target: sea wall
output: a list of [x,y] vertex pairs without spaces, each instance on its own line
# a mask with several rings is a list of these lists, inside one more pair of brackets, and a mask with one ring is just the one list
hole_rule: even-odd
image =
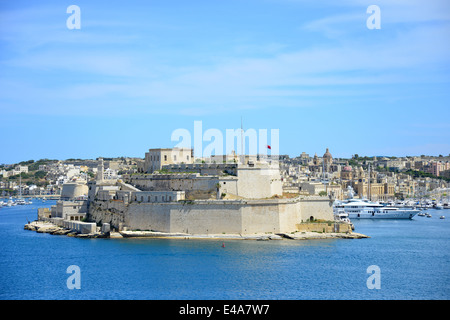
[[173,233],[206,234],[212,233],[216,234],[227,233],[240,234],[290,232],[297,230],[297,224],[310,218],[329,220],[333,219],[332,209],[326,198],[304,200],[300,199],[233,200],[208,200],[182,201],[167,203],[131,203],[126,205],[121,201],[96,201],[90,204],[89,219],[98,223],[109,223],[112,227],[120,229],[126,228],[130,230],[150,230]]
[[322,222],[320,223],[316,222],[308,223],[307,222],[303,223],[297,224],[297,230],[301,232],[308,232],[331,233],[352,233],[352,229],[350,224],[346,223],[342,223]]
[[241,204],[235,201],[210,201],[202,200],[193,202],[184,202],[170,208],[170,225],[168,231],[174,233],[181,232],[195,234],[206,234],[213,233],[217,234],[224,233],[242,233],[242,208]]
[[122,229],[125,224],[125,217],[128,211],[128,206],[123,203],[125,202],[118,200],[111,200],[107,201],[94,201],[90,202],[87,216],[87,220],[96,222],[97,224],[108,223],[113,227],[117,229]]
[[333,220],[332,210],[332,206],[333,202],[326,197],[304,197],[300,202],[300,209],[302,213],[302,221],[318,219],[329,220]]

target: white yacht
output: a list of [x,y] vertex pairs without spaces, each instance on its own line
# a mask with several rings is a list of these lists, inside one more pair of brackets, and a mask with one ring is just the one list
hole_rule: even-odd
[[339,211],[343,210],[347,214],[350,219],[411,219],[421,211],[419,210],[408,208],[400,208],[396,206],[386,206],[379,203],[373,202],[366,199],[354,199],[352,190],[349,190],[349,199],[345,200],[336,200],[333,205],[333,210],[335,214]]
[[384,206],[380,204],[363,199],[349,199],[344,201],[335,201],[334,206],[334,210],[343,209],[348,215],[349,219],[411,219],[421,211],[417,210],[408,208],[400,208],[392,206]]
[[9,207],[17,205],[16,204],[12,199],[12,198],[11,196],[8,200],[6,205]]
[[18,205],[25,205],[26,203],[26,201],[22,198],[18,199],[16,201],[17,206]]

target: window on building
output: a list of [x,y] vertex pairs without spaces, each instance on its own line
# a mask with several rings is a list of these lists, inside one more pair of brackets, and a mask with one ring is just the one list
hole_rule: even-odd
[[167,155],[164,155],[164,161],[167,161]]
[[176,159],[176,155],[174,155],[174,161],[178,160]]

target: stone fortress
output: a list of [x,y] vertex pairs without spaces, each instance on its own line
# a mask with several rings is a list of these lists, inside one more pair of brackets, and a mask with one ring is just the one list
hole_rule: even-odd
[[81,224],[106,224],[110,227],[119,231],[132,230],[144,230],[167,233],[200,234],[242,234],[292,232],[297,231],[297,225],[304,221],[316,219],[333,220],[332,203],[327,197],[293,197],[284,195],[278,162],[267,159],[245,156],[240,159],[235,155],[222,157],[221,163],[203,163],[195,163],[192,149],[174,149],[150,149],[145,156],[145,160],[139,164],[137,173],[125,175],[120,179],[103,179],[104,166],[102,159],[99,160],[97,178],[88,182],[88,198],[77,201],[68,201],[71,192],[76,196],[83,187],[71,185],[67,187],[66,200],[61,200],[47,214],[53,222],[61,225],[65,221]]
[[[65,225],[70,221],[75,224],[95,226],[104,225],[121,232],[132,231],[149,231],[173,234],[205,235],[216,234],[233,234],[246,235],[251,234],[296,232],[300,223],[317,219],[333,221],[332,201],[326,197],[303,196],[284,194],[278,161],[246,156],[239,158],[234,155],[221,157],[221,163],[194,162],[193,149],[151,149],[146,153],[144,161],[139,164],[137,173],[123,175],[121,179],[104,179],[104,167],[103,160],[99,159],[97,177],[87,183],[88,196],[77,201],[60,200],[47,214],[53,223]],[[70,199],[70,192],[78,195],[81,186],[68,186],[66,194]]]
[[[238,234],[291,232],[296,230],[296,225],[303,221],[314,219],[333,220],[331,201],[326,198],[284,198],[281,177],[277,161],[251,161],[248,156],[242,161],[222,161],[222,163],[193,163],[193,149],[151,149],[146,154],[145,159],[137,174],[123,176],[123,180],[113,183],[101,179],[101,173],[96,180],[88,182],[89,194],[88,198],[89,205],[88,218],[98,223],[107,223],[120,230],[150,230],[169,233],[204,234]],[[98,172],[102,172],[101,163]]]

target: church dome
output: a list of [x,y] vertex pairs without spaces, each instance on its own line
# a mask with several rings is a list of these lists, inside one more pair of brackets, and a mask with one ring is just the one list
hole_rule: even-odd
[[323,160],[325,164],[330,165],[332,164],[332,155],[330,153],[328,148],[327,147],[325,154],[323,156]]
[[343,171],[347,172],[351,172],[352,170],[352,168],[348,163],[347,161],[345,168],[344,166]]

